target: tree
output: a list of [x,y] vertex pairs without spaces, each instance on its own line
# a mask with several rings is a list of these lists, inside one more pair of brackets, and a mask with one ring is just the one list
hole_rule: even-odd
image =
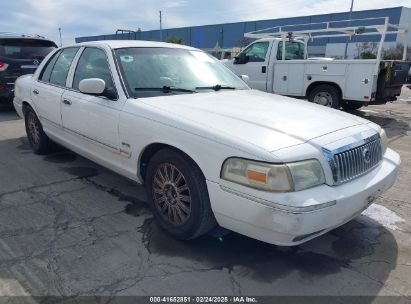
[[167,42],[169,43],[180,44],[184,45],[186,44],[184,40],[182,38],[175,36],[171,36],[167,38]]
[[366,52],[362,52],[360,55],[360,58],[363,59],[376,59],[376,54],[372,53],[374,52],[368,51],[364,51]]
[[[403,56],[403,48],[404,48],[403,44],[397,44],[396,46],[388,49],[385,49],[383,53],[383,59],[388,60],[401,60]],[[406,60],[411,60],[411,47],[408,47],[407,49]]]
[[377,57],[376,56],[378,45],[376,42],[363,42],[361,43],[356,43],[356,49],[357,53],[356,58],[363,59],[374,59]]

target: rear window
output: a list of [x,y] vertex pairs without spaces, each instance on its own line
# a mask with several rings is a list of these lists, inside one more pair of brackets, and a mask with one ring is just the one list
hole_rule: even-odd
[[13,39],[10,38],[6,39],[0,39],[0,57],[4,57],[12,59],[37,59],[41,60],[45,58],[51,51],[57,47],[54,42],[45,40],[29,39]]
[[[294,60],[303,59],[305,58],[304,49],[304,44],[300,42],[290,41],[286,41],[285,48],[285,60]],[[281,40],[278,45],[277,58],[277,60],[282,60],[283,43]]]

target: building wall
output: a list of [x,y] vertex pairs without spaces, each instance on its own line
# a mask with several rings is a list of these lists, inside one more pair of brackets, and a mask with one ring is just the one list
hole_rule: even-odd
[[[349,19],[349,13],[335,13],[329,14],[289,18],[242,22],[179,28],[169,29],[164,29],[162,35],[165,42],[170,36],[176,36],[183,39],[189,45],[203,49],[212,49],[217,43],[222,48],[230,48],[239,45],[245,33],[252,31],[283,25],[301,24],[331,21],[345,20]],[[357,19],[381,17],[389,17],[389,22],[395,24],[408,22],[411,26],[411,8],[394,7],[392,8],[352,12],[352,19]],[[317,55],[337,56],[344,53],[344,49],[346,38],[343,37],[339,38],[331,38],[317,39],[309,43],[309,53]],[[80,37],[76,38],[76,42],[80,42],[97,40],[126,39],[151,40],[160,41],[160,30],[152,30],[129,35],[129,34],[118,35],[112,34],[87,37]],[[350,56],[354,56],[356,52],[355,44],[360,42],[369,41],[379,41],[379,35],[362,37],[356,37],[352,40],[348,49]],[[386,40],[389,45],[399,40],[395,35],[387,35]],[[342,22],[338,25],[343,26],[349,25]],[[351,25],[366,25],[363,23],[357,23]],[[298,30],[298,27],[293,27],[294,30]]]
[[[403,7],[402,10],[400,20],[400,24],[408,24],[408,25],[410,28],[409,32],[408,33],[408,44],[409,46],[411,42],[411,8]],[[403,42],[401,37],[399,35],[397,38],[397,42],[400,43],[402,43]]]

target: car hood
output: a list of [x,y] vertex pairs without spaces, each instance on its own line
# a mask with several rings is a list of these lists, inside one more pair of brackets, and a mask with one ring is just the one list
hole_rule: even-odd
[[272,151],[300,144],[321,136],[346,128],[361,124],[368,124],[367,120],[343,112],[296,99],[254,90],[239,90],[235,91],[223,91],[193,94],[186,94],[148,98],[144,98],[144,104],[164,111],[177,120],[184,119],[192,125],[201,125],[217,135],[228,136],[240,142],[247,142],[260,147],[268,151]]

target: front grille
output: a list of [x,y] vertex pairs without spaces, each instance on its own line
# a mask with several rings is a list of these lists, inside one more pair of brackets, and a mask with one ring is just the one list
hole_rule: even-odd
[[335,184],[340,184],[346,182],[366,173],[378,165],[382,158],[381,144],[380,137],[374,140],[362,145],[333,155],[332,159],[330,159],[330,163]]

